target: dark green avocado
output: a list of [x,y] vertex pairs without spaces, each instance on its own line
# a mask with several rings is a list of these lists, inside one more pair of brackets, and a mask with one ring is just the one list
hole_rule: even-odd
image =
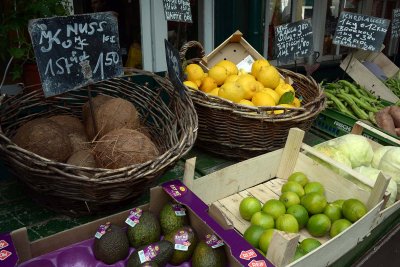
[[93,252],[96,259],[110,265],[124,259],[128,256],[129,252],[129,242],[125,231],[121,228],[115,225],[110,225],[105,234],[99,239],[95,237],[94,243]]
[[177,216],[172,206],[176,204],[169,203],[164,206],[159,215],[161,228],[164,235],[168,234],[177,229],[189,224],[188,215],[182,216]]
[[[156,256],[150,261],[158,264],[155,266],[165,267],[168,262],[172,256],[174,251],[174,246],[171,242],[163,240],[157,242],[152,244],[152,246],[158,246],[158,252]],[[138,267],[142,266],[143,263],[141,263],[139,255],[139,252],[147,247],[148,246],[144,246],[144,247],[139,248],[131,254],[128,260],[127,267]]]
[[[198,242],[198,240],[197,236],[195,232],[192,228],[188,226],[184,226],[184,227],[178,229],[165,236],[164,239],[170,242],[174,245],[174,251],[169,263],[173,265],[179,265],[183,263],[184,262],[189,261],[192,256],[193,253]],[[189,246],[187,251],[178,250],[176,246],[176,236],[180,235],[184,235],[187,234],[188,239],[186,240],[190,242],[190,246]]]
[[154,243],[160,240],[161,233],[161,229],[160,225],[156,216],[150,212],[144,211],[140,217],[139,223],[132,227],[128,226],[128,230],[127,233],[130,246],[136,248]]
[[200,241],[196,247],[193,254],[192,259],[192,267],[207,267],[211,266],[216,267],[223,267],[227,266],[227,259],[226,254],[224,248],[224,246],[220,247],[214,249],[207,245],[205,241]]

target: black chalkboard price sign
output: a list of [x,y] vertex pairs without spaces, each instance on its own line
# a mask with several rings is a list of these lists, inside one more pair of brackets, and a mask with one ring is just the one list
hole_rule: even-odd
[[275,41],[277,53],[277,57],[278,61],[285,63],[289,61],[294,59],[308,56],[313,53],[313,41],[311,21],[309,19],[305,20],[302,20],[292,23],[282,25],[275,27]]
[[182,67],[180,63],[180,59],[178,51],[165,39],[165,50],[167,66],[168,70],[168,74],[172,84],[181,94],[185,91],[185,86],[182,81],[184,78]]
[[120,52],[117,18],[110,12],[98,13],[61,17],[46,18],[31,20],[29,24],[29,31],[32,41],[35,55],[45,96],[47,97],[55,95],[87,85],[99,81],[123,75],[122,62]]
[[393,9],[392,19],[392,23],[391,34],[392,38],[398,38],[400,35],[400,9]]
[[389,20],[370,16],[347,12],[342,12],[339,17],[333,41],[334,44],[376,52],[380,51],[384,39],[390,22]]
[[192,23],[192,18],[190,2],[189,0],[163,0],[165,16],[167,21],[172,21],[185,22]]

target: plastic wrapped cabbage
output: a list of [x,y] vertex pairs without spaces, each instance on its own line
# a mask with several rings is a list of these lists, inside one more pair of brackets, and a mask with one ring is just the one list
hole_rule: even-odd
[[374,153],[372,147],[367,138],[360,135],[352,134],[348,134],[343,136],[336,139],[336,144],[335,148],[340,151],[350,160],[352,168],[355,168],[361,166],[370,166]]
[[386,152],[390,149],[394,147],[395,146],[382,146],[374,151],[373,160],[372,158],[371,166],[374,168],[379,168],[379,162],[380,164],[381,159]]
[[[375,183],[379,174],[380,170],[377,169],[372,167],[361,166],[354,169],[354,170],[360,173],[371,180]],[[387,190],[390,194],[390,196],[386,206],[387,207],[393,204],[396,200],[397,192],[398,192],[397,187],[397,183],[392,179],[391,179],[387,188]]]
[[[335,148],[335,143],[334,141],[330,141],[325,143],[324,143],[314,146],[315,149],[320,152],[324,154],[332,159],[345,165],[351,168],[351,163],[349,159],[342,152]],[[314,160],[332,170],[336,173],[344,177],[348,176],[347,172],[344,171],[335,167],[324,161],[316,157],[312,156],[310,157],[314,159]]]
[[393,148],[388,150],[383,156],[381,160],[379,165],[379,169],[383,171],[384,173],[389,175],[397,184],[397,190],[399,193],[400,189],[400,147],[395,147]]

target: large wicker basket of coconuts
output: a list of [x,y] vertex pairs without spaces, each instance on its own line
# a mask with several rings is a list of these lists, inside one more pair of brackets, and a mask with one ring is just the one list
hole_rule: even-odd
[[53,210],[72,215],[80,215],[105,211],[128,203],[148,189],[163,172],[187,152],[193,146],[197,133],[197,116],[190,98],[185,94],[178,94],[168,79],[149,72],[134,70],[128,76],[107,80],[94,84],[91,89],[92,109],[88,103],[88,88],[77,89],[56,97],[44,98],[42,90],[4,98],[0,107],[0,154],[10,171],[25,184],[35,200]]

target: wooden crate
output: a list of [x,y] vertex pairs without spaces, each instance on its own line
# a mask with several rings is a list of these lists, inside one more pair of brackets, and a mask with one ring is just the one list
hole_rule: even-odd
[[[277,266],[325,266],[331,264],[360,242],[373,228],[383,203],[383,196],[389,182],[388,178],[380,175],[372,191],[363,190],[348,180],[342,177],[310,158],[306,153],[316,156],[339,168],[345,167],[341,164],[335,162],[302,142],[304,135],[304,131],[297,129],[291,129],[286,144],[284,148],[247,160],[194,180],[194,171],[195,159],[190,159],[186,162],[184,179],[184,183],[201,198],[204,202],[210,206],[209,212],[218,222],[226,227],[233,225],[237,231],[243,234],[250,223],[242,219],[239,213],[239,203],[245,197],[251,195],[256,197],[263,203],[270,199],[279,199],[281,185],[285,182],[290,174],[296,171],[303,171],[311,181],[318,181],[324,185],[328,202],[340,199],[357,198],[364,202],[369,210],[367,214],[342,233],[331,239],[327,237],[318,238],[323,245],[291,264],[298,241],[310,236],[306,230],[301,230],[299,235],[283,234],[276,230],[266,257]],[[349,168],[352,175],[359,179],[364,180],[362,176]]]
[[377,77],[365,66],[361,62],[367,61],[371,62],[375,64],[380,67],[387,77],[393,77],[400,69],[388,58],[384,54],[380,52],[370,52],[361,50],[354,53],[348,55],[343,61],[340,66],[352,79],[369,90],[375,92],[375,94],[386,100],[394,103],[399,101],[399,97],[398,97]]

